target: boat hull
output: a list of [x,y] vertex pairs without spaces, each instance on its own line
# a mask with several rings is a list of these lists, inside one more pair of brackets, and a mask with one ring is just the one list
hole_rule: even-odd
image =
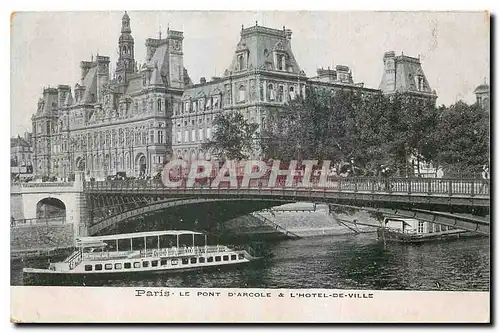
[[464,231],[450,232],[434,233],[420,234],[408,234],[387,229],[388,228],[377,228],[377,236],[378,240],[386,242],[409,243],[419,243],[440,241],[447,240],[453,240],[466,238],[479,237],[484,237],[484,235],[479,234],[471,232]]
[[227,264],[211,265],[188,267],[170,268],[150,270],[134,271],[129,271],[93,273],[69,272],[65,272],[51,271],[47,269],[23,270],[23,285],[40,285],[63,286],[71,285],[76,286],[101,286],[106,284],[110,281],[122,280],[125,281],[132,281],[141,280],[149,276],[164,275],[172,275],[198,271],[199,272],[204,272],[218,270],[227,270],[252,263],[261,258],[254,258],[251,260],[243,261]]

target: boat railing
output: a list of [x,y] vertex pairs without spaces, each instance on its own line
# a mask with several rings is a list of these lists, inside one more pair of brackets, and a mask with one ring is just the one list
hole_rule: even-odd
[[78,266],[83,259],[83,254],[81,250],[77,250],[69,257],[64,261],[67,262],[70,270],[74,269],[77,265]]
[[200,246],[181,248],[172,247],[172,248],[149,249],[140,251],[140,257],[155,257],[159,256],[164,257],[178,256],[187,255],[196,255],[214,253],[230,251],[230,249],[226,246],[214,245],[216,246]]
[[83,253],[83,258],[88,260],[92,260],[105,259],[119,257],[125,257],[137,251],[133,251],[127,250],[129,251],[109,251],[95,252],[91,252]]

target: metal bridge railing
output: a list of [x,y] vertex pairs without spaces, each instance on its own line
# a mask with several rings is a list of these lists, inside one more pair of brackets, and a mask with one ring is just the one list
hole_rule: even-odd
[[42,218],[20,219],[11,219],[11,223],[10,225],[12,228],[30,226],[52,225],[62,225],[66,222],[66,218],[64,217],[54,217],[52,218]]
[[143,190],[160,190],[164,189],[175,190],[186,190],[195,189],[200,192],[206,189],[236,189],[240,190],[251,189],[257,189],[261,191],[284,190],[306,190],[326,192],[354,192],[387,193],[422,194],[451,196],[455,195],[468,196],[490,196],[490,181],[486,179],[456,179],[434,178],[363,178],[359,177],[347,178],[328,178],[326,182],[320,182],[319,179],[314,179],[307,184],[302,183],[296,176],[292,182],[287,184],[284,179],[278,179],[274,185],[270,188],[268,179],[254,179],[250,181],[248,187],[242,187],[242,178],[237,178],[237,186],[233,186],[228,182],[222,182],[215,186],[211,186],[214,178],[207,178],[202,181],[197,181],[191,186],[187,187],[187,179],[178,179],[179,183],[174,187],[166,187],[160,180],[130,180],[96,181],[86,183],[86,189],[91,191],[108,190],[116,190],[139,193]]

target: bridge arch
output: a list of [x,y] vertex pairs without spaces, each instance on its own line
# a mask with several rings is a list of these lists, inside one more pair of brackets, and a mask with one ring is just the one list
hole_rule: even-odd
[[36,219],[40,219],[66,218],[67,205],[60,199],[52,197],[47,197],[38,201],[36,205]]
[[226,204],[237,203],[245,204],[252,203],[257,203],[259,208],[254,208],[247,211],[241,210],[235,215],[230,215],[228,219],[248,214],[252,212],[272,207],[294,202],[293,200],[279,199],[270,200],[261,198],[256,198],[248,200],[243,200],[239,198],[173,198],[152,203],[116,214],[108,217],[88,227],[88,235],[94,235],[100,233],[121,224],[125,224],[136,218],[146,215],[184,206],[206,204],[222,203]]
[[[250,203],[261,202],[260,208],[243,211],[237,215],[230,217],[232,218],[248,214],[260,210],[289,203],[300,201],[288,198],[239,198],[231,197],[221,198],[207,197],[203,198],[199,197],[188,197],[186,198],[173,198],[154,202],[107,217],[90,226],[88,230],[89,235],[93,235],[123,223],[127,223],[130,221],[139,217],[163,211],[181,206],[198,205],[205,203],[229,203],[233,202],[246,203]],[[338,206],[357,209],[370,212],[378,212],[387,215],[410,218],[416,218],[424,221],[451,226],[469,231],[473,231],[484,234],[489,234],[489,222],[475,218],[438,212],[427,211],[418,209],[412,210],[404,210],[398,209],[369,207],[361,205],[351,205],[343,203],[333,203],[327,200],[314,200],[318,203],[323,203],[334,206]]]

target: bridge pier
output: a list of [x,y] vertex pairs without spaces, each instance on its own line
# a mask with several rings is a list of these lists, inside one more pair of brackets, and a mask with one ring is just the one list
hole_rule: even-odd
[[76,172],[74,183],[64,182],[38,182],[15,184],[11,185],[11,207],[12,211],[11,215],[14,220],[22,220],[24,219],[31,220],[35,225],[40,216],[37,216],[37,207],[40,202],[45,199],[56,199],[63,203],[65,212],[64,219],[64,224],[72,224],[73,234],[73,238],[87,235],[87,216],[86,197],[84,193],[85,183],[83,172]]
[[86,221],[87,215],[86,202],[86,198],[84,193],[85,181],[84,174],[81,170],[75,173],[75,180],[74,184],[75,194],[75,210],[73,218],[73,223],[74,237],[75,239],[80,236],[87,236],[87,225]]

